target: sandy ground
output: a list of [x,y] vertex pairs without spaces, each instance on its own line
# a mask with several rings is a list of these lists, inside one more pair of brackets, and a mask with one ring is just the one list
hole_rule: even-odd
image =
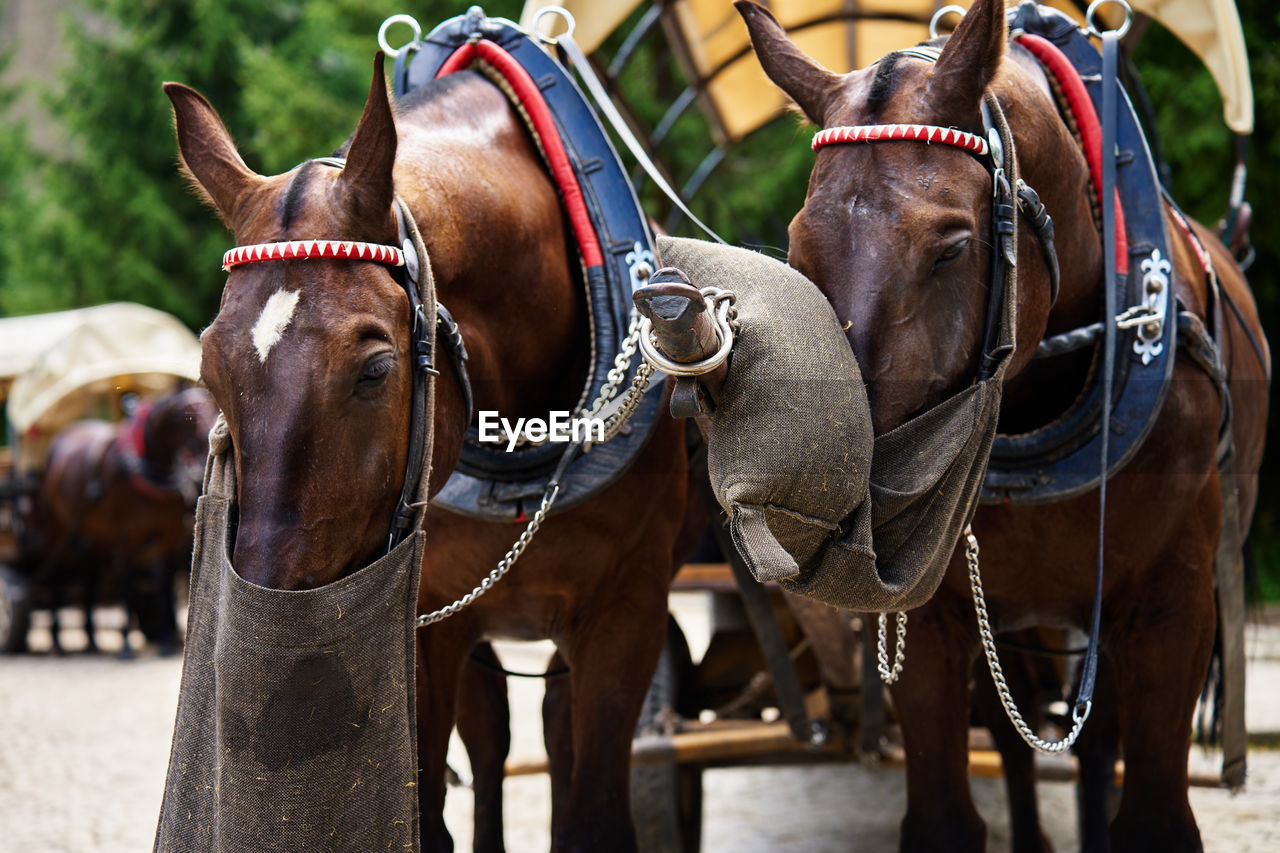
[[[59,659],[47,654],[48,636],[39,623],[32,633],[33,654],[0,659],[0,853],[133,853],[151,848],[166,767],[180,675],[180,660],[158,658],[148,649],[135,661],[117,661],[109,652],[118,647],[119,611],[104,609],[99,620],[99,639],[107,654],[95,656],[73,653]],[[704,851],[754,853],[894,850],[905,797],[902,771],[850,765],[709,770],[704,779]],[[1255,750],[1250,753],[1250,786],[1238,796],[1217,789],[1193,788],[1192,801],[1208,851],[1247,853],[1280,850],[1280,751]],[[1248,707],[1251,729],[1280,732],[1280,627],[1251,627]],[[548,785],[544,776],[510,778],[506,784],[508,850],[512,853],[548,850]],[[539,682],[513,678],[514,758],[532,758],[541,755]],[[1066,783],[1041,783],[1042,816],[1057,850],[1076,850],[1074,792]],[[976,802],[989,827],[990,851],[1009,849],[1001,781],[980,779],[973,781]],[[471,795],[462,787],[451,792],[446,817],[459,850],[470,849]],[[510,667],[522,669],[541,667],[549,653],[549,644],[501,644],[497,650]],[[706,640],[699,601],[686,599],[677,611],[696,655]],[[1219,757],[1198,750],[1190,757],[1195,770],[1215,772]],[[464,779],[470,776],[464,753],[456,746],[450,761]],[[82,647],[84,637],[71,631],[65,643],[71,649]]]

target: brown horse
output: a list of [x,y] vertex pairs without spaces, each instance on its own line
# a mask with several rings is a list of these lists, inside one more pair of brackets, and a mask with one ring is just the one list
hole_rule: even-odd
[[121,424],[90,420],[74,423],[58,433],[50,446],[33,509],[33,527],[44,541],[37,585],[48,589],[53,617],[53,648],[60,653],[58,611],[68,587],[81,586],[84,596],[85,625],[89,650],[97,650],[92,609],[100,593],[113,595],[118,591],[127,608],[121,655],[131,655],[129,613],[137,615],[144,631],[167,653],[176,645],[173,582],[178,565],[189,565],[192,541],[193,511],[208,448],[208,433],[218,413],[207,391],[195,386],[141,405]]
[[[1179,349],[1170,387],[1153,428],[1135,458],[1110,478],[1099,679],[1095,738],[1118,736],[1126,766],[1122,800],[1109,832],[1112,846],[1126,850],[1199,850],[1202,846],[1187,795],[1192,714],[1215,641],[1214,554],[1220,537],[1222,497],[1215,455],[1222,402],[1208,373]],[[971,384],[979,364],[991,250],[992,177],[976,157],[953,146],[894,141],[832,145],[818,150],[804,207],[790,224],[790,262],[823,289],[844,322],[868,389],[877,436]],[[1027,52],[1008,46],[1003,2],[977,0],[934,61],[901,52],[849,74],[830,73],[800,51],[766,11],[738,2],[765,72],[820,127],[907,123],[982,132],[980,109],[984,91],[994,92],[1013,132],[1021,177],[1039,192],[1055,224],[1057,254],[1063,260],[1057,302],[1035,232],[1024,226],[1018,236],[1017,346],[1005,382],[1000,432],[1026,432],[1062,413],[1084,386],[1093,353],[1031,361],[1040,339],[1093,322],[1101,299],[1103,247],[1090,212],[1087,161],[1057,109],[1044,73]],[[911,615],[907,667],[892,691],[905,738],[909,795],[900,844],[904,850],[980,850],[986,830],[967,793],[965,697],[978,638],[964,552],[959,548],[935,597]],[[1046,505],[983,505],[973,517],[988,608],[1001,632],[1037,625],[1088,630],[1094,590],[1099,496],[1096,491]],[[1196,224],[1194,234],[1208,250],[1223,296],[1221,354],[1228,369],[1242,533],[1252,517],[1262,450],[1270,364],[1253,297],[1237,265],[1215,237]],[[1213,327],[1211,291],[1191,240],[1163,205],[1167,233],[1172,234],[1173,290],[1183,306]],[[1043,839],[1023,837],[1018,849],[1040,849]]]
[[[307,163],[276,177],[259,176],[246,167],[214,109],[197,92],[169,83],[183,163],[242,245],[300,239],[336,239],[398,245],[393,195],[401,196],[422,232],[439,298],[457,319],[469,356],[476,406],[513,419],[575,408],[589,363],[588,319],[579,274],[554,186],[517,113],[499,88],[477,73],[461,72],[418,90],[391,108],[378,55],[370,95],[341,169]],[[239,493],[239,521],[232,561],[241,576],[264,587],[299,588],[326,584],[366,564],[382,551],[402,480],[409,436],[410,314],[404,290],[381,264],[332,259],[270,261],[234,267],[228,277],[220,312],[203,337],[202,376],[224,411],[233,441]],[[418,685],[420,780],[424,849],[452,849],[442,818],[446,749],[458,699],[460,666],[484,638],[552,639],[570,668],[571,762],[556,762],[553,782],[561,793],[552,827],[560,850],[634,850],[628,799],[629,741],[663,643],[673,547],[685,513],[687,484],[683,426],[664,417],[632,466],[595,498],[549,518],[509,576],[452,618],[419,630]],[[470,593],[495,567],[523,529],[521,524],[483,522],[431,509],[419,602],[423,614]],[[458,457],[467,423],[460,381],[448,360],[439,358],[432,493],[444,484]],[[266,310],[275,333],[269,347],[254,346]]]

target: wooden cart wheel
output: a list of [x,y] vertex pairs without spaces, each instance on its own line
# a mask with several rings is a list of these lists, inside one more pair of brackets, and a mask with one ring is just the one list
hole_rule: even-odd
[[[631,772],[631,811],[637,835],[638,849],[644,853],[699,853],[702,816],[702,767],[672,763],[653,766],[634,767]],[[667,639],[636,728],[636,738],[663,733],[663,722],[677,708],[682,682],[681,674],[691,671],[690,654],[683,633],[673,617],[669,617]]]
[[0,653],[19,653],[27,650],[27,636],[30,625],[30,599],[28,581],[8,566],[0,565]]

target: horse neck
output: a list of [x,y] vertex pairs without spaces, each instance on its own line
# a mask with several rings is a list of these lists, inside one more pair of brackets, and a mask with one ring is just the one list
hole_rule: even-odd
[[585,304],[556,191],[526,132],[500,90],[483,80],[478,84],[468,83],[414,115],[398,117],[400,144],[397,166],[397,187],[414,189],[405,198],[418,223],[432,263],[438,298],[457,319],[467,348],[476,408],[516,416],[544,416],[549,409],[572,409],[584,383],[588,352]]

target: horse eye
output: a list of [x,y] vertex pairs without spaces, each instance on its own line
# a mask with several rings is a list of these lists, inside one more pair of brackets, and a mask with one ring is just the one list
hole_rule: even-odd
[[380,382],[386,378],[390,371],[392,364],[392,359],[388,358],[379,358],[365,365],[359,380],[360,385],[371,385]]
[[944,261],[953,259],[959,255],[966,247],[968,243],[968,239],[962,239],[947,246],[939,256],[939,261]]

